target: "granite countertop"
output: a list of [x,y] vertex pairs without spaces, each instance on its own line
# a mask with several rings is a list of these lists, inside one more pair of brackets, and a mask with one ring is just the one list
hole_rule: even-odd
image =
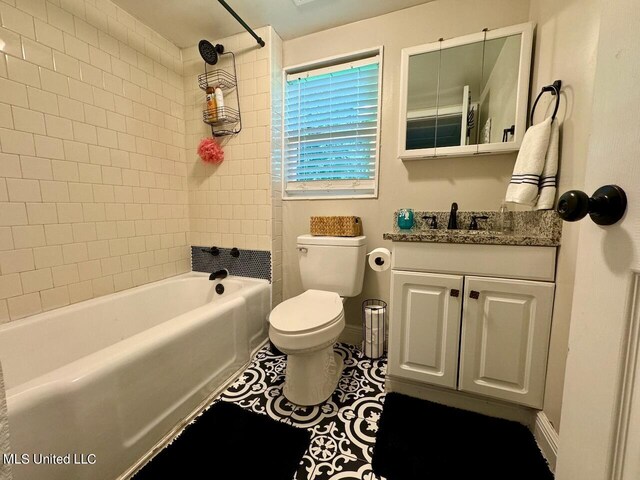
[[[459,211],[457,217],[459,229],[455,230],[447,230],[449,212],[414,211],[414,228],[404,230],[397,227],[397,212],[395,212],[393,221],[394,231],[383,234],[384,240],[414,242],[476,244],[556,247],[560,245],[562,226],[562,221],[554,210],[539,211],[510,212],[512,227],[512,233],[504,234],[499,231],[500,212],[491,211]],[[480,216],[487,215],[488,220],[478,220],[479,230],[468,230],[472,215]],[[430,219],[423,220],[424,215],[430,217],[435,215],[437,219],[437,229],[430,228]]]

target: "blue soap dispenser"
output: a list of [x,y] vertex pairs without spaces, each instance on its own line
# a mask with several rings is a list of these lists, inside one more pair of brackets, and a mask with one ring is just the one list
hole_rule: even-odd
[[412,209],[399,209],[397,217],[397,224],[400,229],[412,229],[414,222],[414,213]]

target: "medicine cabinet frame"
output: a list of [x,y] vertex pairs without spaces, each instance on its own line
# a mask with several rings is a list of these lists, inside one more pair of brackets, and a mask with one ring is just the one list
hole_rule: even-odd
[[[530,22],[492,30],[489,30],[403,49],[401,53],[400,102],[398,145],[398,157],[403,160],[413,160],[452,156],[463,156],[485,154],[506,153],[519,150],[527,126],[528,112],[528,101],[531,69],[534,23]],[[521,35],[520,58],[518,73],[515,116],[513,141],[468,145],[438,147],[417,149],[406,149],[407,132],[409,69],[409,61],[412,56],[486,41],[515,35]],[[438,83],[438,96],[440,88]],[[438,71],[438,82],[440,73]]]

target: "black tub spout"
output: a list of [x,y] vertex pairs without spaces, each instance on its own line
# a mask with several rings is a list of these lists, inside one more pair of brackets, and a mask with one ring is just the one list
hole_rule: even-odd
[[222,279],[221,280],[225,278],[229,275],[229,271],[225,268],[217,271],[210,274],[209,280],[213,281],[217,279]]

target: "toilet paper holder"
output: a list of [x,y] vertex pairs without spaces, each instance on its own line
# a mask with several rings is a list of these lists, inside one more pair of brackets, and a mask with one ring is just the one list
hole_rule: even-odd
[[367,258],[368,257],[372,255],[376,255],[374,258],[374,262],[376,266],[382,267],[384,266],[386,262],[385,257],[384,259],[382,255],[380,255],[381,251],[384,251],[383,256],[385,253],[389,260],[391,256],[391,252],[385,248],[377,248],[366,254]]

